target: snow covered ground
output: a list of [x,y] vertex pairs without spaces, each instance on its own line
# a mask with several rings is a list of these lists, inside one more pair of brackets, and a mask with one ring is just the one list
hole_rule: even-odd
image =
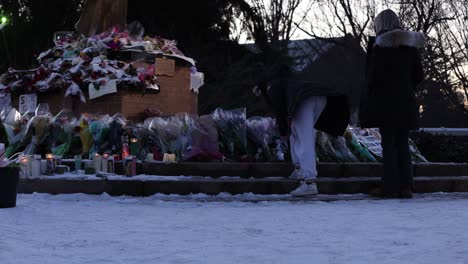
[[215,197],[200,195],[187,197],[158,195],[146,198],[95,196],[79,194],[54,196],[44,194],[20,195],[17,208],[0,210],[0,264],[99,263],[308,263],[433,263],[468,264],[468,194],[442,194],[420,195],[414,200],[371,200],[361,196],[337,197],[355,199],[323,202],[315,200],[295,201],[286,196],[236,196],[222,195]]

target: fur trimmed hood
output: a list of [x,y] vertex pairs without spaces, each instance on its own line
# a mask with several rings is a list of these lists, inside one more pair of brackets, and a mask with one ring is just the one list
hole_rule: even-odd
[[415,48],[420,49],[425,47],[425,35],[419,32],[408,31],[397,29],[382,34],[376,37],[375,45],[385,48],[395,48],[401,46],[406,46]]

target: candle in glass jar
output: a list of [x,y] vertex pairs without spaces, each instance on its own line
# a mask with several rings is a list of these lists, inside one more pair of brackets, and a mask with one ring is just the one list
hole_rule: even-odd
[[153,161],[154,159],[154,154],[150,153],[148,153],[147,156],[146,160],[149,161]]
[[132,138],[130,144],[130,155],[135,156],[137,155],[138,149],[138,139],[134,138]]
[[107,166],[107,172],[110,173],[114,173],[114,158],[113,156],[109,156],[109,158],[107,160],[107,164],[103,165],[103,166]]
[[20,158],[21,168],[22,176],[25,177],[30,177],[31,175],[31,169],[30,158],[28,156],[24,156]]
[[96,153],[93,158],[94,167],[96,171],[96,172],[101,171],[101,158],[100,154]]
[[109,172],[108,171],[108,169],[107,162],[109,158],[109,154],[105,153],[106,154],[103,154],[101,161],[101,171],[105,173]]
[[80,155],[75,155],[75,170],[77,174],[78,174],[81,169],[82,165],[82,156]]
[[55,158],[53,154],[49,153],[50,154],[46,154],[47,166],[47,174],[49,175],[53,175],[55,172]]
[[31,176],[34,177],[39,177],[41,174],[41,156],[39,155],[34,155],[33,157],[32,155],[31,166]]

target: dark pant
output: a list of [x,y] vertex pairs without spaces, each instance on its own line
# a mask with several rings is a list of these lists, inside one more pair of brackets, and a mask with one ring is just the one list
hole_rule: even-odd
[[384,176],[382,180],[383,190],[387,193],[395,193],[405,189],[411,189],[413,182],[413,172],[409,146],[409,130],[405,128],[400,128],[396,127],[394,128],[381,128],[380,130],[382,137],[383,158],[384,168]]

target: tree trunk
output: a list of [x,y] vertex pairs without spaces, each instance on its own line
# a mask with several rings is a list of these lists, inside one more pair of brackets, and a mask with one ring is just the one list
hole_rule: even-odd
[[127,8],[127,0],[86,0],[84,6],[81,16],[76,26],[78,32],[87,36],[91,36],[102,32],[114,26],[126,26]]

